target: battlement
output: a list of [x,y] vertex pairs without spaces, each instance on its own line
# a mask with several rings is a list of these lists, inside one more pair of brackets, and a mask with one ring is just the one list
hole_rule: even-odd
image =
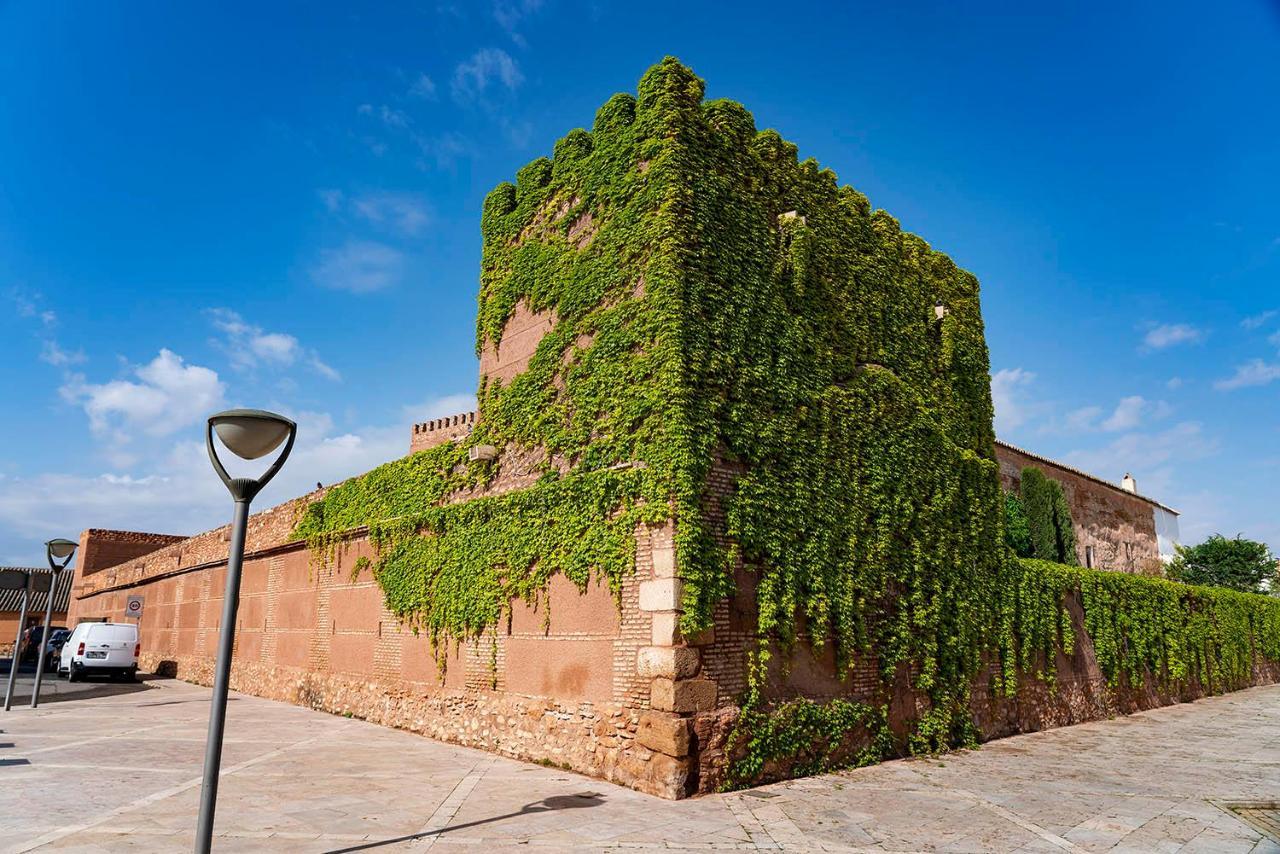
[[477,411],[471,411],[413,424],[409,453],[425,450],[469,435],[476,423],[478,416]]

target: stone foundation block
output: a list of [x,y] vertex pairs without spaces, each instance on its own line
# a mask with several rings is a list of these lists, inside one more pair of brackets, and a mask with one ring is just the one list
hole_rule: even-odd
[[691,742],[691,720],[657,712],[648,712],[641,717],[636,734],[636,742],[658,753],[674,757],[688,756]]
[[641,582],[639,586],[639,606],[642,611],[674,611],[680,609],[682,592],[682,583],[680,579],[674,578],[661,578]]
[[685,679],[695,676],[700,668],[700,656],[698,650],[689,647],[652,646],[640,648],[637,655],[637,674],[646,677],[665,677],[671,679]]
[[707,679],[694,679],[674,680],[662,677],[651,680],[650,706],[655,710],[685,713],[708,711],[715,708],[717,697],[717,686],[715,682]]

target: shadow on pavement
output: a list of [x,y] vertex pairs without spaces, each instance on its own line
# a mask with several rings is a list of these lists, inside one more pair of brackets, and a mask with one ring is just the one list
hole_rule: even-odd
[[584,792],[572,795],[551,796],[525,805],[518,811],[462,824],[450,826],[436,830],[428,830],[391,839],[370,842],[355,846],[331,850],[328,854],[345,854],[427,838],[480,825],[501,821],[511,818],[543,812],[592,807],[603,805],[605,798],[596,792]]
[[[155,687],[145,682],[118,682],[102,677],[96,677],[82,682],[72,683],[53,673],[45,672],[41,683],[40,704],[67,702],[136,693],[151,690]],[[20,665],[14,689],[13,702],[14,707],[29,705],[34,682],[35,666],[31,664]],[[0,661],[0,692],[3,692],[9,673],[10,659],[3,657]]]

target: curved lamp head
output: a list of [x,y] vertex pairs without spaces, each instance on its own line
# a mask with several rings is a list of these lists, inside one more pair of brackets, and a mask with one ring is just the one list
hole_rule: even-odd
[[[206,436],[208,452],[213,466],[236,500],[249,500],[275,476],[290,453],[296,434],[296,423],[280,415],[260,410],[234,409],[209,416]],[[284,449],[264,474],[257,479],[231,478],[218,458],[213,437],[215,432],[227,449],[240,458],[248,460],[258,459],[270,453],[284,443]]]
[[78,547],[78,543],[66,539],[58,538],[46,542],[48,563],[55,573],[61,571],[69,564],[74,553]]

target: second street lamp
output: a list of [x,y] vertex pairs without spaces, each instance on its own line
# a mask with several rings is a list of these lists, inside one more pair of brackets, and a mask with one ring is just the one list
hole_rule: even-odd
[[[249,505],[252,500],[280,469],[291,451],[296,435],[296,423],[282,416],[259,410],[235,409],[216,414],[208,419],[206,442],[211,464],[231,493],[235,503],[229,549],[225,592],[207,740],[195,850],[204,854],[210,851],[219,776],[225,718]],[[259,459],[284,444],[284,448],[265,473],[256,479],[232,478],[218,457],[214,439],[215,433],[228,450],[244,460]]]
[[30,704],[33,709],[38,707],[40,691],[46,656],[45,651],[48,645],[54,601],[57,596],[61,573],[69,565],[78,546],[77,542],[59,538],[46,542],[47,560],[52,574],[49,591],[46,595],[46,609],[40,643],[37,653],[37,666]]

